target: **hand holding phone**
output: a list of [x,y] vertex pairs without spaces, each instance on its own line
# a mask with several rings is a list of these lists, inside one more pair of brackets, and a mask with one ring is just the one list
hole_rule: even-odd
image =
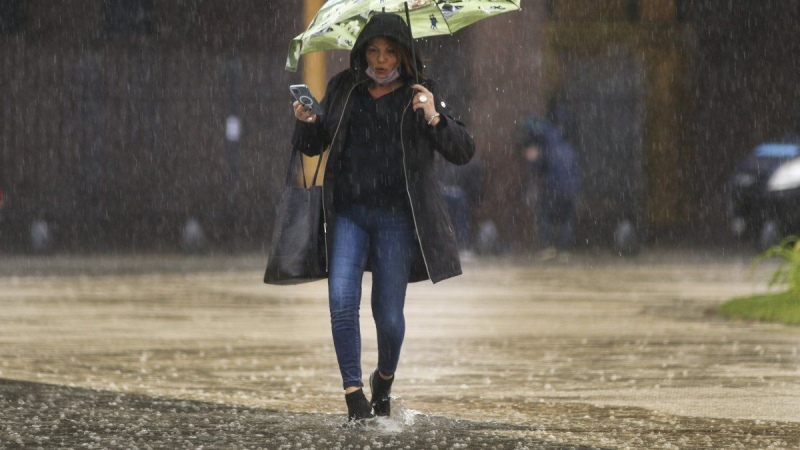
[[298,84],[296,85],[291,85],[290,90],[295,99],[302,104],[304,108],[311,111],[318,116],[324,115],[324,111],[318,101],[314,97],[307,85],[303,84]]

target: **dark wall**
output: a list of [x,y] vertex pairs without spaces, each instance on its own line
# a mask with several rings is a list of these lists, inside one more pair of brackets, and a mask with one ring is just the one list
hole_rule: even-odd
[[[283,70],[289,40],[302,29],[302,2],[171,0],[5,0],[0,5],[0,186],[7,192],[0,244],[23,243],[31,220],[47,218],[61,247],[73,249],[174,248],[180,226],[189,216],[200,219],[214,243],[224,248],[249,249],[265,245],[288,154],[292,118],[285,86],[302,78]],[[797,129],[798,113],[798,0],[755,2],[720,2],[713,0],[675,0],[677,22],[691,29],[686,70],[660,81],[690,86],[686,105],[673,119],[684,127],[679,162],[663,166],[680,173],[658,175],[679,180],[680,199],[689,198],[688,213],[682,207],[668,227],[682,236],[705,238],[725,234],[724,183],[734,164],[756,143]],[[544,88],[546,23],[560,16],[563,1],[526,0],[522,11],[483,21],[451,37],[433,38],[419,44],[431,76],[439,80],[444,95],[457,107],[473,133],[485,168],[484,196],[475,213],[476,220],[493,219],[508,242],[525,243],[530,239],[532,220],[520,197],[524,176],[513,141],[514,130],[525,114],[546,112],[547,94]],[[585,21],[591,25],[634,20],[647,3],[624,0],[583,3],[600,9]],[[232,113],[241,118],[243,131],[238,144],[225,139],[225,120]],[[330,72],[346,66],[347,52],[331,52],[328,58]]]
[[[293,122],[285,87],[302,77],[283,70],[289,40],[302,29],[302,2],[167,0],[76,0],[72,1],[16,0],[13,11],[2,19],[0,68],[2,101],[2,183],[7,190],[3,245],[13,242],[25,247],[31,221],[41,218],[49,222],[58,246],[68,249],[171,249],[177,246],[180,227],[190,217],[198,218],[216,244],[237,249],[265,245],[270,230],[273,208],[283,177]],[[514,235],[517,210],[499,209],[497,200],[515,186],[516,164],[509,158],[515,122],[526,113],[540,108],[538,27],[514,17],[515,13],[481,23],[456,35],[421,41],[419,46],[430,76],[439,80],[440,91],[471,127],[488,170],[486,195],[476,214],[485,217],[497,216],[507,235]],[[242,118],[243,134],[238,145],[225,141],[225,119],[233,112]],[[347,52],[329,52],[329,75],[346,66]],[[522,13],[535,25],[544,19],[540,1]],[[491,41],[506,40],[513,34],[520,38],[510,46],[495,48]]]
[[724,193],[725,183],[735,164],[759,142],[778,138],[787,133],[800,131],[800,87],[798,83],[800,44],[800,2],[793,0],[753,2],[726,2],[711,0],[681,1],[681,16],[694,30],[693,69],[687,76],[691,77],[693,106],[687,113],[692,119],[688,124],[696,159],[696,165],[686,189],[692,194],[697,213],[692,231],[705,236],[717,236],[725,233]]
[[470,77],[467,89],[471,92],[465,119],[474,135],[477,154],[481,159],[484,170],[483,183],[483,196],[475,213],[477,221],[492,221],[498,228],[504,247],[523,249],[531,247],[533,216],[523,197],[526,175],[515,140],[517,129],[528,114],[545,115],[547,96],[544,84],[545,23],[547,19],[545,1],[524,1],[520,11],[505,14],[477,23],[466,31],[472,44],[469,53],[464,55],[465,64]]
[[[21,1],[22,14],[0,33],[0,65],[1,93],[0,152],[6,203],[3,244],[26,242],[27,226],[38,217],[48,221],[60,246],[76,249],[172,248],[177,245],[180,226],[191,216],[201,220],[212,242],[233,248],[261,246],[269,229],[275,197],[282,180],[289,147],[287,128],[292,124],[286,87],[296,76],[282,70],[287,45],[294,31],[302,28],[300,5],[293,2],[222,2],[146,0],[130,2],[85,0],[67,2]],[[226,140],[225,123],[230,114],[241,118],[242,132],[239,142]]]
[[[576,144],[581,157],[585,188],[581,213],[588,237],[593,235],[598,210],[605,208],[601,199],[590,196],[602,193],[597,180],[609,181],[627,171],[624,164],[635,160],[642,170],[642,231],[650,242],[735,244],[728,229],[726,213],[726,185],[733,168],[757,143],[797,131],[799,118],[797,72],[799,2],[795,0],[755,2],[700,0],[550,0],[547,45],[550,49],[549,85],[565,95],[580,116],[572,128],[580,132]],[[635,131],[636,125],[613,108],[622,104],[627,95],[612,88],[614,83],[631,85],[626,79],[644,81],[642,88],[629,90],[645,107],[623,106],[644,121],[639,137],[628,141],[642,141],[640,158],[626,158],[615,151],[614,135]],[[624,61],[636,62],[632,71]],[[627,188],[628,182],[616,184]]]

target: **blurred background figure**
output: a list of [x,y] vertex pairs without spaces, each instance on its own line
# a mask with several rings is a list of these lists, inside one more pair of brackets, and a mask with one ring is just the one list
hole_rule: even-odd
[[207,249],[207,241],[205,233],[201,224],[196,218],[190,217],[184,225],[181,231],[181,245],[183,250],[188,253],[201,253]]
[[36,253],[46,253],[52,249],[52,233],[49,224],[43,219],[37,219],[32,224],[30,228],[30,240],[31,250]]
[[471,259],[474,249],[474,238],[471,226],[473,218],[472,212],[480,198],[483,186],[483,167],[480,158],[476,156],[467,164],[459,166],[448,163],[441,158],[437,159],[437,172],[441,193],[454,226],[461,259]]
[[536,224],[539,250],[536,256],[538,260],[545,261],[555,259],[566,261],[573,244],[573,237],[577,197],[580,191],[580,178],[575,151],[554,123],[532,114],[523,122],[519,131],[518,144],[528,171],[529,191],[533,191],[533,213]]

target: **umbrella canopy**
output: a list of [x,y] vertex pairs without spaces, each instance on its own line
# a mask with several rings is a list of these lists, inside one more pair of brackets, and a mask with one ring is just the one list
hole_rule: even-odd
[[319,11],[306,31],[294,38],[291,42],[286,64],[286,70],[296,71],[300,56],[309,52],[339,49],[348,50],[352,48],[361,30],[373,14],[381,12],[395,13],[406,19],[410,19],[412,35],[417,38],[451,34],[469,25],[481,20],[501,13],[519,10],[521,0],[328,0]]

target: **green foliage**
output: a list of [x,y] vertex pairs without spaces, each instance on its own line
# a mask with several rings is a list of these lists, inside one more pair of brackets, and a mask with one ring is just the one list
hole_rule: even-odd
[[724,303],[720,306],[719,311],[722,316],[743,320],[782,323],[792,325],[800,325],[800,303],[787,292],[770,293],[745,297],[735,298]]
[[772,246],[756,258],[754,265],[764,260],[774,258],[778,258],[782,260],[778,267],[773,274],[769,282],[769,287],[779,286],[786,286],[791,299],[795,301],[800,301],[800,237],[796,236],[789,236],[776,245]]
[[769,287],[782,286],[787,287],[785,291],[732,299],[720,305],[719,311],[723,316],[740,319],[783,323],[793,325],[800,325],[800,236],[790,236],[756,257],[753,263],[753,269],[760,262],[774,258],[781,259],[780,263],[769,281]]

